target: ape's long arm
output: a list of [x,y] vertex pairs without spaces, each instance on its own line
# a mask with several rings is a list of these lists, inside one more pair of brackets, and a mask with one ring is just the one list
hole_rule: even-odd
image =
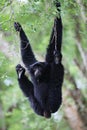
[[[60,14],[58,18],[57,16],[54,20],[54,26],[53,26],[51,35],[49,44],[47,50],[46,58],[46,62],[50,63],[54,62],[55,58],[56,55],[59,60],[60,63],[61,59],[62,55],[61,57],[61,52],[62,38],[62,21],[60,16]],[[57,8],[57,11],[59,10],[58,7],[60,7],[60,4],[59,3],[55,3]]]
[[22,59],[26,67],[29,69],[29,65],[30,65],[36,62],[36,60],[31,47],[28,39],[25,33],[20,24],[15,22],[14,24],[15,30],[19,32],[21,44],[21,53]]

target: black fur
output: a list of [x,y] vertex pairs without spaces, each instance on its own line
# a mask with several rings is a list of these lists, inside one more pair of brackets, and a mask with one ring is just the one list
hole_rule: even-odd
[[[28,97],[31,104],[31,106],[35,112],[39,115],[44,116],[47,118],[50,118],[52,113],[56,112],[59,108],[61,104],[62,100],[62,86],[64,74],[64,68],[61,62],[62,58],[61,50],[62,38],[62,25],[61,16],[60,18],[56,17],[54,21],[54,25],[53,27],[51,36],[49,44],[47,50],[46,59],[45,57],[45,62],[41,62],[37,61],[32,51],[29,41],[26,36],[20,24],[16,22],[14,24],[16,31],[19,31],[21,43],[21,54],[23,62],[28,70],[31,77],[31,82],[25,75],[25,70],[21,65],[17,65],[16,68],[17,73],[18,75],[18,79],[19,85],[24,94]],[[56,49],[55,47],[56,44]],[[57,58],[57,63],[56,61]],[[56,37],[55,35],[56,33]]]

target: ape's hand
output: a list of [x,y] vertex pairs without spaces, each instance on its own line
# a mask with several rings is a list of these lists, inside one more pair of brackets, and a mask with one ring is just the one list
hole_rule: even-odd
[[54,4],[56,7],[60,7],[61,6],[59,1],[58,0],[54,0]]
[[16,66],[16,70],[18,77],[19,80],[25,73],[25,68],[23,67],[19,64]]
[[14,22],[14,27],[16,31],[20,32],[22,28],[20,24],[18,22]]

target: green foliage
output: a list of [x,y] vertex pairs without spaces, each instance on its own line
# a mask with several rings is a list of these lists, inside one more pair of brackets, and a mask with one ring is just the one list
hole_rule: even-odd
[[[9,42],[10,50],[8,51],[14,51],[14,53],[16,53],[14,57],[8,57],[4,54],[0,52],[0,109],[2,114],[2,118],[0,120],[0,129],[2,129],[4,125],[8,130],[58,130],[56,129],[65,130],[71,130],[67,122],[68,121],[64,119],[63,107],[54,115],[53,115],[51,119],[48,120],[42,117],[37,116],[32,110],[27,100],[23,95],[20,90],[17,83],[17,79],[15,71],[15,67],[17,63],[19,63],[21,59],[19,55],[19,41],[18,36],[19,34],[15,32],[13,25],[15,21],[16,21],[20,22],[28,36],[31,44],[36,54],[38,55],[39,59],[44,56],[46,48],[49,42],[50,35],[52,26],[53,26],[53,21],[56,14],[56,10],[53,4],[53,0],[27,0],[27,2],[23,2],[16,0],[4,0],[2,1],[0,0],[0,32],[4,34],[5,38],[5,40]],[[81,37],[82,46],[87,53],[87,36],[86,27],[81,16],[81,6],[74,1],[72,0],[60,0],[61,4],[61,13],[63,21],[63,46],[62,50],[63,54],[63,63],[65,67],[65,73],[67,73],[67,70],[70,71],[71,76],[73,76],[77,84],[82,87],[84,95],[86,95],[85,88],[85,87],[87,83],[85,79],[82,75],[78,68],[74,63],[74,59],[77,59],[82,66],[83,66],[82,58],[80,53],[76,45],[76,38],[75,34],[76,24],[76,17],[81,17],[81,21],[79,18],[79,22],[80,26],[79,30]],[[74,89],[75,86],[69,81],[65,79],[65,85],[70,89]],[[83,0],[82,3],[84,7],[84,11],[86,16],[87,16],[87,0]],[[72,98],[69,98],[70,102],[72,102]],[[0,46],[4,43],[0,42]],[[10,49],[13,48],[15,49]]]

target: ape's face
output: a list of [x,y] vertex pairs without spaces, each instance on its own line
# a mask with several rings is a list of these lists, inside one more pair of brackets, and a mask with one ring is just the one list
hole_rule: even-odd
[[42,78],[42,76],[46,70],[46,64],[42,62],[38,62],[30,66],[31,72],[35,77],[37,79],[39,79],[41,76]]

